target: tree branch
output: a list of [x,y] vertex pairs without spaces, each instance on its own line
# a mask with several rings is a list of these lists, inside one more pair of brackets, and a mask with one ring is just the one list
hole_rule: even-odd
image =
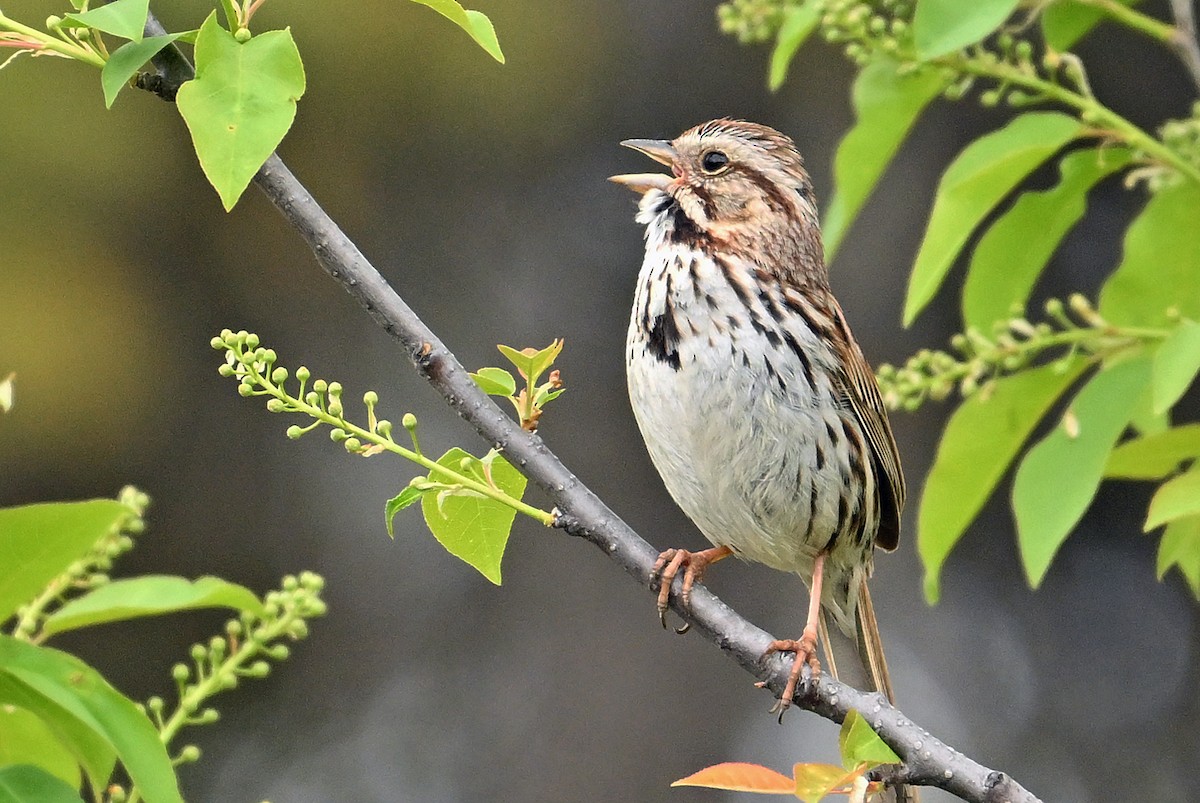
[[[323,269],[354,297],[380,326],[403,346],[416,368],[456,412],[553,499],[557,506],[555,527],[590,542],[625,569],[642,587],[651,587],[651,571],[658,554],[564,466],[537,435],[525,431],[480,390],[457,359],[391,287],[274,153],[253,180],[309,245]],[[876,693],[864,693],[825,676],[803,682],[792,700],[797,706],[840,723],[851,710],[857,710],[904,762],[894,778],[909,784],[937,786],[965,800],[986,803],[1039,803],[1038,799],[1006,775],[978,764],[923,730]],[[761,659],[773,637],[739,615],[700,585],[692,590],[690,611],[680,608],[681,581],[677,579],[670,605],[691,627],[756,677],[775,695],[782,693],[790,667],[778,656]],[[181,83],[193,76],[191,66],[173,46],[154,59],[158,77],[138,85],[169,99]],[[152,15],[147,25],[146,35],[162,35],[163,28]]]
[[1196,87],[1200,90],[1200,47],[1193,0],[1171,0],[1171,6],[1176,28],[1176,33],[1172,44],[1187,68]]

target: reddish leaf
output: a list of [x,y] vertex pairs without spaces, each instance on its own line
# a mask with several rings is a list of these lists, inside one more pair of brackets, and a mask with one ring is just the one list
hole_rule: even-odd
[[[693,786],[734,791],[765,794],[793,794],[797,787],[794,780],[775,771],[755,764],[735,762],[726,762],[703,769],[671,784],[673,786]],[[845,773],[839,768],[833,768],[840,776]]]

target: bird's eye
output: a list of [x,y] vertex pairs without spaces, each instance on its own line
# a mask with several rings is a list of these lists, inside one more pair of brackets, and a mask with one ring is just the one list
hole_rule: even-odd
[[701,160],[701,166],[705,173],[711,174],[715,174],[723,170],[728,165],[729,160],[726,154],[720,151],[710,151],[703,156]]

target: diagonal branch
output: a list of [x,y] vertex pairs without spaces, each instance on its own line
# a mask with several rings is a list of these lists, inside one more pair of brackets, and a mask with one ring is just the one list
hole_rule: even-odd
[[1187,68],[1196,87],[1200,90],[1200,44],[1193,0],[1171,0],[1171,7],[1175,22],[1176,32],[1172,44]]
[[[556,526],[568,534],[588,540],[627,571],[640,585],[650,588],[652,568],[658,552],[627,525],[565,467],[536,434],[526,432],[480,390],[457,359],[393,289],[274,153],[256,175],[254,181],[311,248],[322,268],[352,295],[381,327],[402,345],[419,373],[427,379],[453,409],[555,501]],[[908,784],[938,786],[966,800],[981,803],[1039,803],[1037,798],[1003,773],[982,766],[921,729],[878,694],[862,692],[826,677],[802,683],[793,700],[795,705],[840,723],[851,710],[858,710],[904,762],[896,777]],[[692,590],[690,611],[680,608],[678,579],[671,598],[671,607],[701,635],[712,642],[777,695],[783,692],[789,668],[779,656],[763,662],[762,657],[773,637],[745,619],[700,585]],[[138,84],[168,99],[193,74],[190,64],[172,45],[153,61],[159,74]],[[156,19],[149,18],[146,35],[159,35],[164,31]]]

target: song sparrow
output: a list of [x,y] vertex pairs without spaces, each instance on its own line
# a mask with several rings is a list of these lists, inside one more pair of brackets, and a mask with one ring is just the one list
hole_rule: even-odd
[[896,548],[905,489],[897,449],[875,379],[829,287],[812,184],[792,140],[767,126],[721,118],[688,130],[673,141],[629,140],[622,143],[670,167],[672,174],[619,175],[610,179],[642,194],[636,221],[647,226],[645,258],[638,279],[627,344],[627,375],[633,409],[650,455],[673,498],[715,547],[704,551],[666,550],[658,560],[660,618],[664,616],[673,579],[683,569],[682,603],[709,564],[732,555],[800,575],[811,591],[808,615],[801,639],[774,642],[767,652],[795,652],[795,660],[778,711],[788,707],[805,663],[820,671],[814,654],[819,631],[830,673],[855,687],[893,695],[866,582],[873,568],[873,547]]

